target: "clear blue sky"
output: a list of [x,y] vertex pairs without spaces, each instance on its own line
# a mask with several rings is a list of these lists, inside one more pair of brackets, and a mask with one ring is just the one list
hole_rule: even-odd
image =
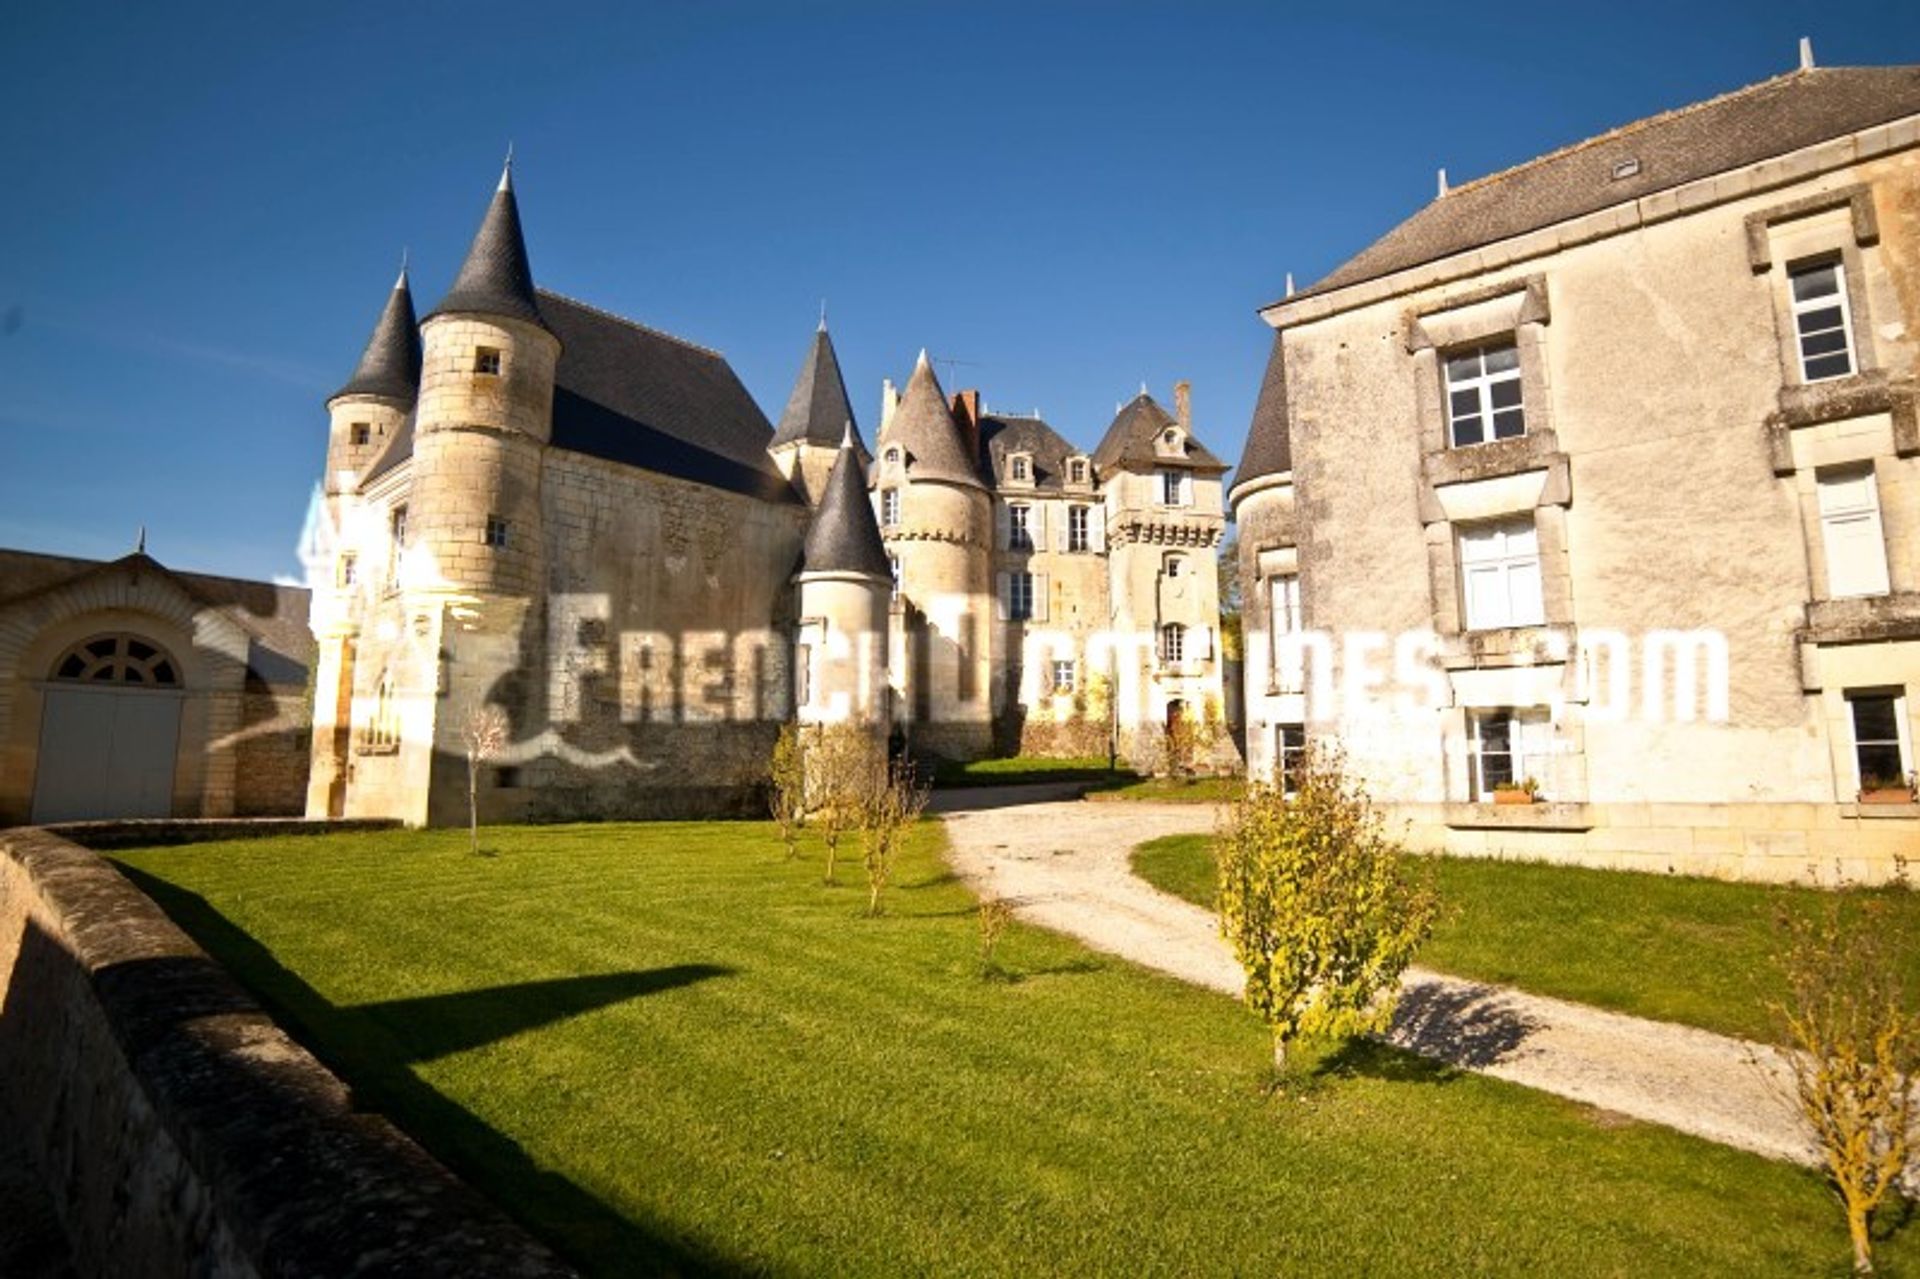
[[919,347],[964,364],[942,368],[950,389],[976,384],[997,408],[1039,408],[1070,438],[1089,446],[1142,379],[1166,402],[1175,378],[1191,378],[1199,435],[1231,462],[1243,443],[1268,339],[1255,307],[1326,272],[1431,197],[1438,165],[1460,182],[1624,122],[1790,70],[1803,33],[1824,64],[1920,62],[1920,3],[1370,6],[1349,20],[1326,6],[653,5],[598,9],[530,5],[15,5],[0,50],[0,545],[105,557],[124,553],[144,522],[153,554],[177,567],[245,575],[286,573],[324,449],[324,396],[349,374],[407,245],[423,312],[447,286],[483,209],[509,138],[536,278],[544,285],[725,351],[770,418],[783,404],[824,298],[863,429],[871,436],[881,377],[904,378]]

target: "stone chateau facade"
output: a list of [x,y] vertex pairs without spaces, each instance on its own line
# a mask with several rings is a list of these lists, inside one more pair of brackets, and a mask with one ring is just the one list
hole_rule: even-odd
[[1157,761],[1169,719],[1219,720],[1222,702],[1216,554],[1224,526],[1222,464],[1195,438],[1183,384],[1170,414],[1144,392],[1121,410],[1093,454],[1081,454],[1041,419],[988,413],[976,393],[946,394],[924,354],[899,392],[888,385],[873,450],[864,445],[824,323],[776,430],[718,353],[534,286],[510,175],[504,175],[449,293],[419,322],[403,271],[350,381],[332,397],[323,495],[313,536],[314,705],[308,816],[388,816],[426,825],[464,819],[467,727],[481,707],[506,713],[511,744],[481,772],[484,820],[691,815],[747,809],[780,724],[851,718],[915,754],[965,758],[1024,749]]
[[[1313,287],[1263,310],[1276,335],[1250,438],[1230,491],[1247,594],[1246,739],[1253,774],[1281,776],[1309,739],[1332,738],[1421,843],[1455,852],[1537,856],[1618,866],[1776,878],[1882,878],[1920,851],[1920,807],[1913,802],[1915,708],[1920,678],[1920,68],[1813,68],[1640,122],[1448,191]],[[1511,803],[1522,779],[1533,779],[1539,803]]]

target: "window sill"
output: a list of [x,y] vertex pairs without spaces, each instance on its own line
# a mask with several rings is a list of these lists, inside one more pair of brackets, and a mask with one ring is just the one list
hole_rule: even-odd
[[1472,669],[1565,664],[1574,650],[1574,627],[1549,624],[1481,629],[1441,637],[1438,661],[1442,669],[1450,671]]
[[1512,438],[1474,445],[1450,447],[1428,452],[1422,458],[1423,478],[1434,487],[1514,475],[1548,468],[1565,457],[1559,450],[1555,431],[1545,428]]
[[1897,640],[1920,639],[1920,592],[1894,592],[1885,595],[1814,601],[1807,607],[1807,626],[1803,634],[1807,641],[1816,644],[1845,644]]
[[355,745],[354,754],[362,756],[388,756],[397,755],[401,749],[398,742],[384,743],[360,742]]
[[1529,804],[1500,804],[1492,802],[1449,802],[1444,807],[1444,824],[1451,829],[1527,830],[1581,832],[1593,829],[1595,823],[1590,813],[1590,806],[1584,803],[1540,802]]
[[1839,805],[1840,816],[1869,820],[1920,820],[1920,803],[1874,803],[1845,802]]

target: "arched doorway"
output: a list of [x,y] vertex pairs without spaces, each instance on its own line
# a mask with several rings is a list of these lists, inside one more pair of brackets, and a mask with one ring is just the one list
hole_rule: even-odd
[[38,823],[93,819],[170,816],[178,747],[181,701],[180,665],[159,645],[136,634],[118,632],[93,636],[72,646],[55,661],[44,691],[31,820]]

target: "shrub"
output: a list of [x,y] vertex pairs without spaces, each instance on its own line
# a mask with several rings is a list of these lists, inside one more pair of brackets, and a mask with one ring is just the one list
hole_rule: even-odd
[[998,973],[995,952],[999,941],[1012,921],[1014,912],[1012,904],[1003,898],[989,897],[981,900],[977,911],[981,948],[981,974],[984,979]]
[[796,857],[798,833],[804,824],[806,809],[806,779],[804,758],[798,731],[793,724],[781,726],[767,769],[768,798],[771,815],[779,827],[788,859]]
[[868,916],[881,914],[881,897],[890,880],[893,864],[906,830],[916,821],[928,801],[929,789],[915,779],[911,763],[903,761],[889,763],[870,777],[859,799],[858,818],[863,844],[863,863],[869,886]]
[[850,722],[814,728],[803,745],[808,819],[819,832],[827,850],[825,883],[836,883],[837,852],[841,838],[860,825],[863,804],[878,776],[885,776],[886,763],[882,747],[865,728]]
[[1218,842],[1220,923],[1246,974],[1246,1001],[1272,1029],[1276,1073],[1286,1070],[1288,1048],[1296,1039],[1325,1040],[1387,1028],[1395,1006],[1398,980],[1430,932],[1438,904],[1430,877],[1409,874],[1403,849],[1384,835],[1382,819],[1360,787],[1347,779],[1338,753],[1316,749],[1303,761],[1291,799],[1268,787],[1249,788],[1233,804]]
[[1897,1187],[1910,1159],[1915,1104],[1909,1081],[1920,1067],[1920,1021],[1903,977],[1903,957],[1909,950],[1881,903],[1869,899],[1849,911],[1833,899],[1822,913],[1808,919],[1783,911],[1779,917],[1788,995],[1769,1005],[1784,1039],[1796,1052],[1789,1054],[1794,1102],[1816,1138],[1825,1172],[1845,1215],[1857,1273],[1872,1271],[1871,1226],[1874,1213]]

